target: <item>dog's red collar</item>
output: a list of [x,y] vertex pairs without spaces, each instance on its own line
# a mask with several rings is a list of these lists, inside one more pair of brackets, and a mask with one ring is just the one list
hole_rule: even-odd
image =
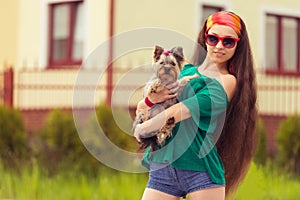
[[147,96],[144,101],[145,101],[145,104],[149,107],[151,107],[155,104],[151,102]]

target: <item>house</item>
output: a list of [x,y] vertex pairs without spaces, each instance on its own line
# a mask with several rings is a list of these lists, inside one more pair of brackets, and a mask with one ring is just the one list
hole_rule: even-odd
[[[153,1],[139,0],[35,0],[28,1],[16,0],[4,0],[0,9],[0,24],[2,28],[1,37],[0,64],[0,86],[1,102],[20,109],[25,116],[26,126],[33,131],[41,125],[40,121],[47,112],[54,108],[70,109],[76,107],[88,107],[103,101],[108,103],[133,106],[140,97],[139,93],[141,86],[151,74],[150,66],[153,48],[156,43],[168,47],[175,45],[182,45],[185,51],[185,55],[190,56],[203,19],[211,13],[220,10],[232,10],[243,18],[247,26],[257,71],[258,89],[258,103],[260,115],[265,123],[268,133],[269,151],[275,151],[275,135],[280,121],[290,114],[300,112],[300,2],[296,0],[276,1],[272,0],[250,1],[246,3],[239,0],[191,0],[187,1],[175,0]],[[86,101],[85,97],[92,94],[93,99]],[[82,91],[84,95],[74,96],[77,91]]]

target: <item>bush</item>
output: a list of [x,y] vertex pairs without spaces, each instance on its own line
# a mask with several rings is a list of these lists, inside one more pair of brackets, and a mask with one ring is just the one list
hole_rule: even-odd
[[135,139],[127,133],[127,132],[131,130],[132,122],[130,116],[121,109],[122,108],[116,109],[114,114],[117,115],[119,124],[121,121],[123,129],[119,128],[121,127],[116,122],[113,115],[112,110],[109,106],[103,104],[98,106],[96,111],[99,124],[104,132],[105,135],[116,145],[122,149],[130,151],[136,151],[137,149],[137,143]]
[[258,143],[256,151],[254,158],[254,162],[258,165],[265,165],[267,160],[267,146],[266,133],[264,125],[262,120],[260,119],[259,118],[257,127],[258,135]]
[[28,135],[25,130],[21,115],[17,110],[2,106],[0,106],[0,156],[3,163],[5,167],[14,168],[12,169],[17,169],[23,165],[25,160],[26,162],[30,155],[29,147],[28,142]]
[[41,134],[42,141],[45,143],[44,149],[40,151],[39,159],[41,163],[50,173],[54,173],[58,170],[65,169],[93,173],[93,171],[99,167],[99,162],[89,154],[82,143],[78,135],[74,122],[72,115],[57,109],[49,113],[48,117],[47,117],[45,126]]
[[297,174],[300,174],[300,116],[295,114],[294,115],[288,116],[288,118],[282,122],[280,124],[279,130],[277,136],[278,152],[279,160],[282,165],[286,167],[286,169]]
[[[58,110],[52,111],[47,117],[45,126],[42,132],[40,133],[43,149],[37,150],[38,154],[37,157],[41,165],[52,174],[57,172],[62,169],[73,170],[86,173],[93,175],[98,172],[101,165],[101,163],[88,152],[84,145],[88,146],[90,148],[96,148],[97,153],[104,154],[108,156],[113,156],[107,153],[105,147],[101,142],[103,142],[100,135],[97,135],[97,129],[100,125],[103,131],[104,131],[105,137],[109,138],[112,142],[122,149],[130,151],[136,151],[137,147],[137,143],[135,139],[127,134],[119,127],[114,118],[111,108],[105,105],[101,105],[97,107],[96,112],[97,119],[91,118],[84,127],[78,127],[83,134],[82,136],[86,136],[84,144],[82,142],[77,132],[78,131],[75,126],[74,120],[71,114]],[[123,127],[127,125],[126,129],[131,131],[131,118],[124,112],[120,108],[116,111]],[[93,143],[85,142],[89,139],[100,143],[93,147]],[[92,134],[92,139],[88,137]],[[100,138],[94,139],[95,136]]]

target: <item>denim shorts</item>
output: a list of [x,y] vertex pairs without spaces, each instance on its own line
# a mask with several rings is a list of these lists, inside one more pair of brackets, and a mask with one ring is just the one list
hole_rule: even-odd
[[174,168],[168,164],[163,164],[151,162],[150,165],[149,182],[148,180],[147,188],[151,188],[171,195],[179,197],[185,197],[186,195],[195,191],[206,189],[208,188],[224,186],[225,185],[216,184],[212,182],[210,177],[208,173],[204,172],[185,170]]

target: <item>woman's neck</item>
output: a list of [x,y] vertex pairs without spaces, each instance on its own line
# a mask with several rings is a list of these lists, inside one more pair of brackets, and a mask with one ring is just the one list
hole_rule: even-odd
[[205,70],[212,71],[217,71],[222,74],[229,74],[229,73],[226,66],[226,62],[224,63],[216,63],[211,60],[207,57],[206,58],[203,63],[198,67],[200,67],[202,71],[207,71]]
[[219,81],[220,82],[222,82],[222,76],[228,74],[230,74],[229,73],[226,67],[226,63],[221,64],[212,62],[212,61],[207,58],[204,61],[198,68],[199,73],[204,75],[215,79]]

